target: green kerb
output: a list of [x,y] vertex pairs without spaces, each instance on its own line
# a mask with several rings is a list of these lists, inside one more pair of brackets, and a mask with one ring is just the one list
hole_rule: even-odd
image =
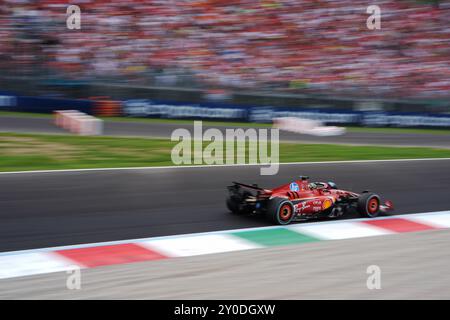
[[279,227],[281,228],[275,228],[259,230],[251,231],[246,231],[231,233],[235,236],[237,236],[246,240],[254,242],[260,245],[267,246],[274,246],[285,245],[308,242],[319,241],[318,239],[286,229]]

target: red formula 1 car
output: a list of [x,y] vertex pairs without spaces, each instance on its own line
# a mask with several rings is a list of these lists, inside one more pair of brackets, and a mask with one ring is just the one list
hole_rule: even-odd
[[376,217],[381,213],[393,209],[392,202],[386,201],[383,205],[378,194],[365,191],[360,194],[348,191],[337,189],[336,183],[330,182],[309,182],[309,177],[304,176],[300,176],[298,180],[270,190],[261,188],[256,185],[249,185],[233,181],[233,185],[228,187],[229,195],[226,201],[227,206],[230,211],[235,214],[265,214],[274,224],[286,225],[294,221],[299,221],[322,217],[335,218],[342,216],[351,210],[356,210],[362,216],[371,218]]

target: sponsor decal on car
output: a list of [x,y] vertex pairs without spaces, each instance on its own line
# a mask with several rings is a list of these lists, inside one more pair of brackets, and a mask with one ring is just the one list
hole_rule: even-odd
[[333,203],[334,202],[330,199],[327,199],[323,202],[322,209],[325,210],[331,207]]
[[293,191],[299,191],[299,186],[296,182],[292,182],[290,185],[290,190]]

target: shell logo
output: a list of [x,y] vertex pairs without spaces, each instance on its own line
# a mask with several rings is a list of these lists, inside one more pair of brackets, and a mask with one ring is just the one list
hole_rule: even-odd
[[323,202],[322,207],[322,209],[325,210],[329,208],[333,205],[333,203],[331,199],[327,199]]

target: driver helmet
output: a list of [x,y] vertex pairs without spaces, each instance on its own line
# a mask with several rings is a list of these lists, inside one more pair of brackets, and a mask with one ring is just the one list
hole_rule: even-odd
[[317,184],[313,182],[311,184],[310,182],[308,186],[309,188],[310,189],[316,189],[317,188]]
[[327,183],[330,189],[337,189],[337,187],[336,183],[335,183],[331,181],[327,182]]

